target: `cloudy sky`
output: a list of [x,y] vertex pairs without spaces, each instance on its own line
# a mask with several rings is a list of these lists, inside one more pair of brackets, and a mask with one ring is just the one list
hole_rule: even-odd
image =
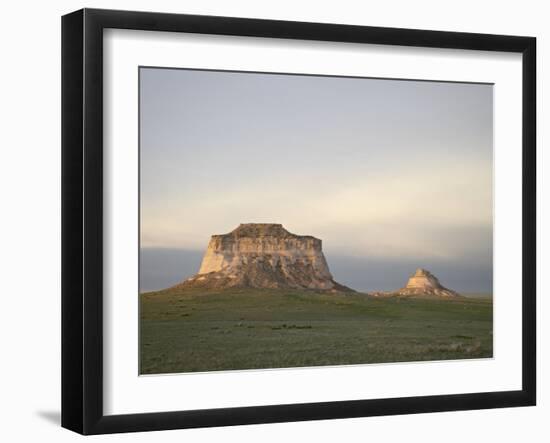
[[211,235],[229,232],[239,224],[249,222],[282,223],[291,233],[312,235],[322,239],[324,250],[335,279],[360,290],[393,289],[402,286],[417,266],[427,267],[449,286],[461,291],[492,291],[492,166],[493,92],[492,85],[243,73],[142,68],[140,72],[140,102],[142,290],[160,289],[197,272],[201,256]]

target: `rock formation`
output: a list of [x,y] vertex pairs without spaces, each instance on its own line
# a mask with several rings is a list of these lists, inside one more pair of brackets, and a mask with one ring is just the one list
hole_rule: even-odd
[[369,296],[380,297],[411,296],[428,296],[451,297],[461,297],[461,295],[454,291],[442,286],[437,278],[427,270],[420,268],[419,267],[409,279],[406,286],[396,291],[379,291],[369,292]]
[[396,291],[396,295],[432,295],[444,297],[456,297],[460,295],[458,293],[442,286],[437,278],[427,270],[418,267],[415,274],[410,277],[405,287]]
[[228,234],[212,236],[203,259],[198,273],[176,286],[180,287],[222,288],[235,287],[269,288],[294,288],[329,291],[353,291],[334,281],[322,251],[322,241],[312,236],[301,236],[290,233],[280,224],[260,224],[250,223],[241,225]]

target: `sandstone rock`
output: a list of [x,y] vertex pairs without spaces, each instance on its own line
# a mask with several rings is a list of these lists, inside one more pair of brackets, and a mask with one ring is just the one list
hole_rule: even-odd
[[301,236],[290,233],[280,224],[260,224],[250,223],[242,224],[230,233],[212,236],[204,256],[198,273],[182,282],[177,287],[223,288],[232,287],[275,288],[293,288],[334,291],[353,291],[334,281],[322,251],[322,241],[312,236]]
[[395,293],[398,295],[432,295],[444,297],[455,297],[460,296],[458,293],[442,286],[437,278],[427,270],[420,268],[409,278],[406,286]]

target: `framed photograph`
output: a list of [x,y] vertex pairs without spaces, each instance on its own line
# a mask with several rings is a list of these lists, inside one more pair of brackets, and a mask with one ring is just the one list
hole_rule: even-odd
[[93,434],[536,405],[536,216],[535,83],[536,38],[507,36],[219,17],[84,9],[62,17],[62,254],[62,426],[83,434]]

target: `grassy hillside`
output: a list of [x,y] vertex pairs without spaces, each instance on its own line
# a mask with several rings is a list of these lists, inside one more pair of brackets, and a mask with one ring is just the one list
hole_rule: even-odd
[[273,368],[450,359],[481,358],[492,356],[492,300],[488,298],[437,299],[433,298],[371,298],[361,294],[332,295],[293,290],[243,290],[233,289],[210,292],[186,289],[145,293],[140,296],[141,319],[140,324],[141,374],[262,368]]

